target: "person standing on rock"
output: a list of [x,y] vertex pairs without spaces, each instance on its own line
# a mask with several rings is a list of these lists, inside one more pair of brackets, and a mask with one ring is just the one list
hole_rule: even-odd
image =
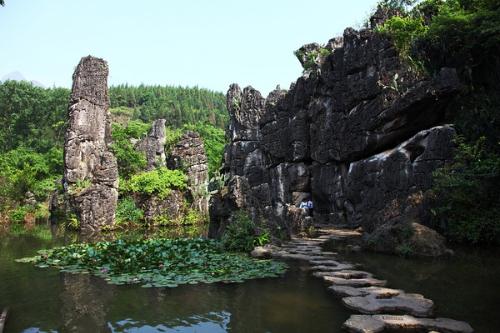
[[308,205],[306,200],[302,200],[299,206],[299,208],[303,210],[303,212],[307,215],[309,214],[308,209]]
[[311,198],[309,198],[306,204],[307,206],[308,211],[308,215],[312,217],[313,215],[313,209],[314,207],[313,202]]

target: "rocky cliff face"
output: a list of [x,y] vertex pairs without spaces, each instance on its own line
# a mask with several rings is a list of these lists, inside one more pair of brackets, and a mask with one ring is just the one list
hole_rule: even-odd
[[193,201],[193,206],[204,215],[208,214],[208,171],[207,157],[205,151],[204,144],[199,134],[195,132],[189,131],[184,133],[179,141],[173,148],[169,155],[167,164],[170,169],[180,169],[185,171],[188,177],[188,185]]
[[116,159],[108,148],[111,138],[110,119],[107,81],[108,73],[108,64],[103,60],[89,56],[82,58],[73,75],[73,84],[69,107],[69,116],[68,127],[65,135],[64,154],[64,186],[71,207],[79,219],[82,231],[98,231],[103,225],[113,224],[118,196],[118,172]]
[[173,190],[166,198],[161,199],[153,195],[134,195],[136,202],[144,211],[144,216],[146,221],[151,224],[156,223],[160,220],[165,217],[172,221],[177,221],[185,217],[189,209],[193,209],[199,212],[205,217],[208,213],[208,169],[207,158],[203,142],[199,134],[195,132],[189,131],[183,134],[179,140],[172,148],[167,157],[165,151],[166,131],[164,119],[160,119],[153,122],[152,128],[148,136],[143,139],[136,144],[136,149],[145,153],[147,158],[147,171],[166,166],[170,169],[180,169],[186,173],[188,180],[188,191]]
[[146,137],[139,141],[136,145],[136,149],[145,153],[147,162],[147,170],[149,171],[159,167],[166,166],[166,157],[164,148],[166,140],[166,129],[165,125],[166,121],[165,119],[158,119],[153,122],[152,127],[150,131]]
[[247,209],[256,221],[268,221],[269,226],[284,228],[291,232],[296,231],[295,207],[304,198],[311,196],[315,205],[314,214],[315,222],[360,226],[370,233],[381,225],[398,220],[426,220],[425,200],[420,197],[431,185],[432,171],[451,158],[453,127],[445,124],[444,110],[449,100],[459,89],[458,77],[453,69],[443,68],[434,78],[418,73],[401,60],[391,41],[369,29],[358,31],[349,28],[345,30],[343,37],[330,40],[324,48],[311,43],[297,52],[298,59],[304,62],[303,52],[315,52],[318,57],[288,91],[276,89],[265,99],[252,87],[241,89],[233,83],[227,94],[227,105],[231,119],[229,134],[231,141],[226,150],[224,167],[227,181],[226,187],[213,199],[211,207],[212,236],[220,234],[235,209]]

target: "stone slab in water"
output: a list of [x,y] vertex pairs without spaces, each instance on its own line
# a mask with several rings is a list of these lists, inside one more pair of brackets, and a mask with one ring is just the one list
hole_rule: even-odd
[[438,318],[434,319],[430,318],[418,318],[406,315],[401,316],[389,315],[353,315],[344,323],[343,327],[349,332],[354,333],[373,333],[384,332],[386,329],[402,331],[415,332],[415,330],[433,330],[445,333],[471,333],[475,331],[473,329],[468,323],[446,318]]
[[[385,280],[381,280],[373,278],[359,278],[347,279],[339,277],[329,275],[325,275],[321,277],[327,282],[331,283],[335,285],[341,285],[357,287],[378,286],[385,286],[387,282]],[[336,272],[331,272],[334,273]]]
[[373,275],[371,273],[363,271],[354,270],[348,269],[344,269],[346,270],[337,271],[333,271],[317,272],[313,274],[317,277],[322,277],[327,276],[340,278],[345,279],[364,279],[373,278]]
[[356,270],[344,270],[342,271],[336,272],[332,275],[334,276],[346,279],[352,279],[369,278],[373,278],[372,274],[368,272]]
[[308,261],[312,259],[312,256],[311,256],[304,254],[297,254],[289,253],[284,251],[280,251],[280,252],[273,253],[273,257],[278,258],[290,259],[303,260]]
[[396,296],[404,292],[401,290],[388,288],[375,286],[359,288],[348,286],[342,286],[334,285],[327,288],[335,294],[340,297],[347,297],[366,296],[370,294],[375,295],[380,298],[386,298]]
[[333,266],[339,266],[341,263],[335,260],[328,259],[324,258],[319,258],[321,259],[316,259],[311,261],[310,263],[314,265]]
[[402,313],[409,314],[420,317],[426,317],[431,315],[433,310],[434,304],[432,300],[427,299],[423,296],[418,294],[407,294],[402,291],[396,294],[393,293],[392,295],[382,291],[381,293],[373,292],[363,296],[345,297],[342,301],[345,306],[364,314],[395,313]]
[[348,264],[339,263],[337,266],[327,265],[319,265],[311,266],[310,269],[316,271],[331,272],[336,271],[349,270],[355,268],[355,266]]
[[357,288],[349,286],[335,285],[331,286],[327,288],[332,291],[336,296],[342,297],[346,297],[363,296],[367,295],[366,292],[361,291],[361,288]]
[[363,315],[352,315],[343,325],[344,328],[353,333],[377,333],[382,332],[385,328],[385,323],[382,321],[376,319],[371,316]]

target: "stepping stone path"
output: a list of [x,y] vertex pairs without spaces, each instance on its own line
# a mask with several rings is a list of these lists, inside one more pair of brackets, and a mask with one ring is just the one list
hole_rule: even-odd
[[472,327],[467,323],[446,318],[431,318],[434,306],[433,301],[418,294],[406,293],[402,290],[386,288],[386,281],[377,279],[369,272],[355,270],[358,265],[345,262],[338,261],[334,252],[322,251],[322,246],[325,242],[340,241],[347,244],[351,238],[354,242],[360,238],[361,234],[354,230],[331,228],[319,228],[316,232],[320,235],[315,238],[293,238],[281,247],[259,247],[252,251],[252,255],[262,257],[271,257],[285,259],[293,259],[307,261],[310,265],[313,276],[321,278],[330,285],[328,289],[337,296],[342,298],[342,303],[348,308],[363,315],[353,315],[342,325],[348,332],[359,333],[374,333],[397,330],[399,332],[412,332],[416,331],[442,333],[473,333]]

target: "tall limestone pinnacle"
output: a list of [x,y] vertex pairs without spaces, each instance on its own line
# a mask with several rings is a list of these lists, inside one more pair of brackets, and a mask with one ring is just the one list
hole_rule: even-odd
[[73,75],[73,84],[68,111],[68,125],[65,136],[64,153],[64,188],[69,200],[70,207],[76,214],[80,222],[81,231],[90,232],[98,231],[102,226],[112,224],[114,220],[118,196],[118,174],[117,161],[108,146],[111,140],[111,130],[107,81],[109,70],[105,60],[88,56],[81,59]]

